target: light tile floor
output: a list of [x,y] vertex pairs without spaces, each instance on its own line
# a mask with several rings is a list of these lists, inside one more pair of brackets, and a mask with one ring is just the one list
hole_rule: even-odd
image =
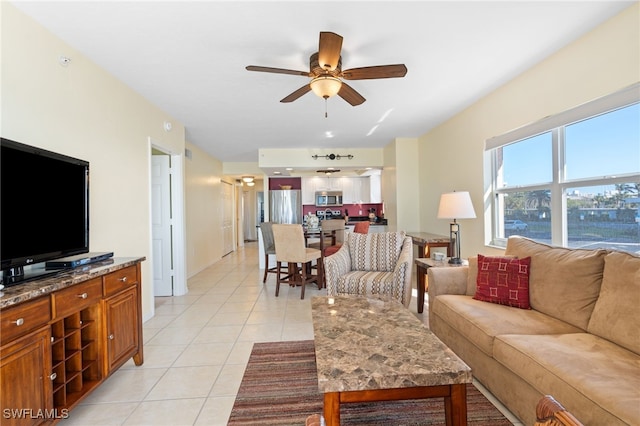
[[[144,324],[144,364],[138,368],[130,361],[117,371],[70,413],[70,418],[60,422],[62,426],[81,425],[226,425],[254,342],[314,339],[309,299],[315,295],[327,294],[310,284],[306,290],[305,300],[300,300],[300,288],[282,287],[279,297],[275,297],[275,276],[270,273],[266,284],[262,283],[263,271],[259,270],[257,243],[250,243],[191,278],[188,283],[189,293],[185,296],[156,298],[155,316]],[[514,424],[521,425],[488,392],[483,391]],[[423,322],[428,320],[427,311],[417,315],[415,294],[410,308]]]

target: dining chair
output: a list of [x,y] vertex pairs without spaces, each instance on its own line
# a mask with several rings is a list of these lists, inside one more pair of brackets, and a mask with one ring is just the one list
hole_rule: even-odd
[[327,256],[336,252],[342,244],[344,240],[344,235],[346,227],[344,221],[337,219],[331,219],[329,220],[323,220],[320,225],[321,231],[321,242],[316,242],[308,244],[308,247],[320,249],[323,251],[323,256]]
[[357,222],[354,227],[354,233],[367,234],[369,231],[370,226],[370,222],[368,221],[360,221],[362,222]]
[[[337,241],[330,245],[324,248],[323,254],[325,257],[331,255],[335,253],[339,250],[342,245],[344,241],[344,228],[341,233],[339,229],[336,233],[340,232],[341,238]],[[368,234],[370,223],[369,221],[363,221],[355,224],[353,232],[361,234]]]
[[[321,259],[322,255],[319,249],[305,247],[305,239],[302,225],[298,224],[275,224],[272,226],[275,245],[277,266],[278,270],[282,267],[282,262],[288,263],[288,274],[283,278],[281,274],[277,273],[275,297],[279,296],[280,283],[290,284],[290,286],[301,285],[301,299],[304,299],[306,284],[315,281],[320,289],[322,286],[323,267]],[[315,260],[318,265],[318,271],[317,275],[311,275],[311,263]]]
[[262,222],[260,225],[260,229],[263,239],[264,250],[265,256],[265,270],[263,279],[263,283],[266,283],[268,273],[272,273],[276,274],[284,272],[276,266],[269,268],[269,256],[276,255],[274,237],[272,227],[274,222]]

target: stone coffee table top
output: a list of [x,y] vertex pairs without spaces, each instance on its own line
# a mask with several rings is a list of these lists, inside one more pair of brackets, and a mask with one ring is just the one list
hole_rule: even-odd
[[461,384],[472,382],[471,369],[460,359],[406,308],[397,302],[383,298],[368,298],[360,296],[336,296],[332,297],[313,297],[312,309],[319,390],[324,393]]

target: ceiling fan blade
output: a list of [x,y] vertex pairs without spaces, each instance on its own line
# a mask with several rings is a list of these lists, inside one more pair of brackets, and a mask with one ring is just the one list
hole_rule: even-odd
[[359,105],[365,102],[367,100],[350,86],[343,82],[340,90],[337,94],[346,101],[353,106]]
[[318,60],[320,67],[329,71],[335,70],[340,60],[343,37],[332,32],[320,32],[319,48],[318,55]]
[[246,70],[250,71],[265,72],[281,74],[299,75],[301,76],[310,77],[310,73],[306,71],[301,71],[285,69],[268,67],[250,65],[246,67]]
[[342,72],[342,77],[349,80],[375,79],[404,77],[408,71],[404,64],[396,64],[394,65],[388,65],[364,67],[346,70]]
[[308,84],[293,92],[281,100],[280,101],[280,102],[285,103],[293,102],[302,96],[312,90],[309,84]]

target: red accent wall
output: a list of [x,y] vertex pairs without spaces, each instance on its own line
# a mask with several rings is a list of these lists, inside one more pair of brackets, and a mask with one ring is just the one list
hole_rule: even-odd
[[282,189],[279,185],[291,185],[293,190],[301,190],[301,177],[279,177],[275,178],[271,177],[269,180],[269,190],[278,190]]

